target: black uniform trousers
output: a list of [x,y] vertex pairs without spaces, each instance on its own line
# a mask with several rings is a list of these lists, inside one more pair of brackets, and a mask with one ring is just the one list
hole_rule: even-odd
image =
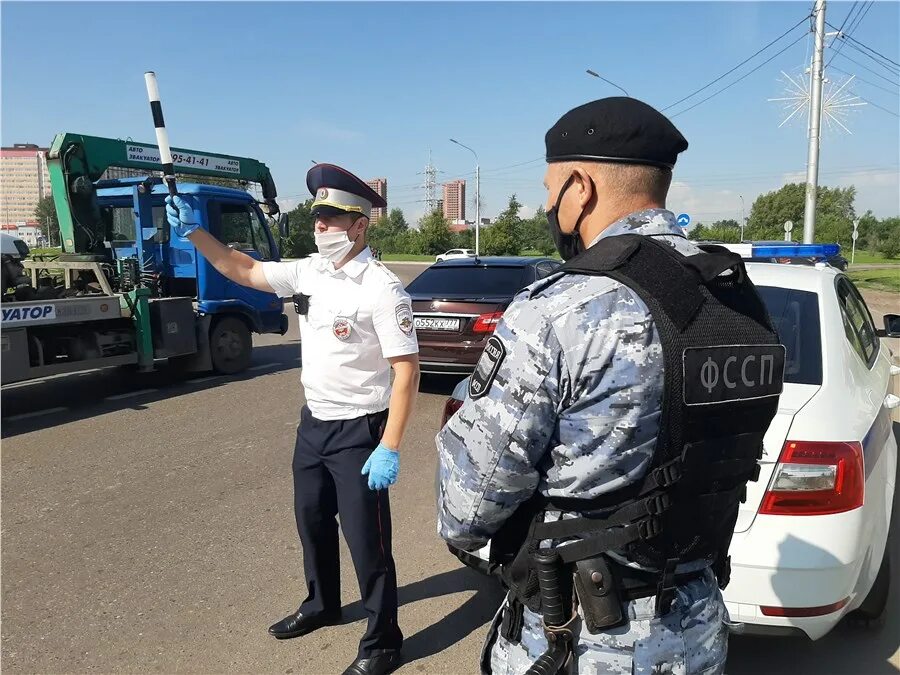
[[324,421],[314,418],[305,405],[301,413],[293,461],[295,516],[302,546],[308,595],[299,609],[306,616],[337,613],[341,609],[340,574],[337,515],[354,564],[363,605],[368,617],[367,630],[360,643],[358,657],[365,658],[400,648],[403,637],[397,622],[398,609],[396,571],[391,552],[391,522],[388,490],[370,490],[361,469],[379,442],[387,416],[387,411],[346,420]]

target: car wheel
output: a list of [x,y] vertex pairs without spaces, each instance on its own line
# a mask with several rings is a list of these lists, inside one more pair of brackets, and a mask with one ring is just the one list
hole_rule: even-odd
[[847,618],[854,622],[859,622],[868,624],[872,623],[879,624],[883,619],[889,596],[891,571],[890,570],[890,540],[888,540],[880,569],[871,589],[859,608],[849,614]]
[[210,331],[209,341],[212,364],[215,371],[222,374],[233,374],[244,370],[250,365],[252,354],[252,341],[249,329],[243,321],[230,315],[215,322]]

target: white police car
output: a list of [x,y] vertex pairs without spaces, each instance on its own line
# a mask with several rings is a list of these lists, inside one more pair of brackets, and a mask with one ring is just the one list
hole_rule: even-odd
[[[891,578],[888,539],[897,470],[897,448],[890,412],[900,401],[891,392],[891,377],[900,373],[886,345],[882,344],[865,302],[849,278],[828,264],[809,262],[835,255],[836,245],[745,246],[744,257],[784,262],[803,260],[806,265],[747,261],[747,272],[761,294],[786,351],[785,383],[777,414],[766,433],[759,481],[748,484],[747,499],[741,506],[731,546],[732,574],[724,596],[732,621],[748,633],[775,634],[801,633],[814,640],[826,635],[848,612],[865,619],[878,619],[885,611]],[[445,420],[458,409],[467,393],[466,380],[457,386],[445,407]],[[457,553],[466,563],[486,569],[487,550],[475,554]],[[888,335],[898,336],[896,322]],[[898,317],[885,317],[886,326]]]

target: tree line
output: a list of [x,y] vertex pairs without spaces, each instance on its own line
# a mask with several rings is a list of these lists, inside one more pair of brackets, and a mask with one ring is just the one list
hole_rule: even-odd
[[[857,216],[854,205],[857,190],[853,186],[832,188],[820,186],[817,193],[815,241],[820,242],[838,242],[845,253],[851,249],[853,221],[859,219],[857,250],[866,250],[891,258],[900,257],[900,217],[877,218],[869,211]],[[372,247],[386,254],[438,255],[452,248],[474,248],[474,228],[454,233],[440,210],[423,215],[416,229],[410,226],[401,209],[395,208],[369,226],[368,241]],[[485,255],[553,254],[555,249],[550,235],[546,213],[541,206],[531,218],[520,218],[521,204],[514,193],[503,212],[489,226],[482,226],[480,234],[480,252]],[[744,239],[754,241],[781,241],[784,237],[783,224],[790,219],[795,225],[790,237],[795,241],[802,241],[805,183],[792,183],[760,196],[754,201],[745,225]],[[282,254],[287,257],[302,257],[315,251],[313,232],[314,219],[311,213],[312,198],[289,211],[288,235],[281,242]],[[740,240],[740,223],[733,218],[708,223],[698,222],[689,232],[692,239],[733,243]],[[58,221],[52,197],[43,197],[37,204],[34,215],[46,237],[52,231],[58,241]]]
[[[866,250],[891,258],[900,257],[900,217],[876,218],[870,210],[858,217],[854,207],[856,187],[834,188],[820,186],[817,192],[815,242],[839,244],[846,255],[852,248],[853,221],[859,219],[856,250]],[[806,185],[802,183],[792,183],[774,191],[761,195],[754,201],[744,231],[744,239],[752,241],[780,241],[784,239],[784,225],[787,220],[794,224],[790,236],[793,241],[802,241],[803,221]],[[737,220],[729,219],[706,224],[700,222],[690,230],[691,238],[697,240],[712,240],[734,243],[740,241],[740,225]]]
[[[411,227],[401,209],[396,208],[370,225],[367,238],[371,247],[388,254],[438,255],[452,248],[475,248],[475,233],[473,227],[460,232],[453,232],[448,221],[439,209],[424,215],[418,223],[418,228]],[[518,215],[522,207],[516,196],[512,195],[505,210],[488,226],[482,226],[480,233],[480,253],[487,256],[512,256],[530,253],[549,255],[555,250],[549,231],[546,214],[542,207],[530,218],[522,218]],[[289,234],[284,243],[284,256],[300,257],[316,250],[312,232],[314,220],[311,213],[311,199],[289,212]]]

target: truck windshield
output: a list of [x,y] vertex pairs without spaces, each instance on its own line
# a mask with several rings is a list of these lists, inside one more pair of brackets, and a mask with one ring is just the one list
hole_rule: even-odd
[[265,225],[251,206],[245,203],[232,203],[224,202],[221,207],[221,238],[223,242],[239,250],[256,250],[264,261],[271,259],[271,251]]
[[[136,226],[133,206],[101,206],[101,216],[105,226],[105,230],[109,235],[111,242],[136,242]],[[167,239],[166,215],[164,206],[154,206],[152,210],[153,224],[156,228],[156,232],[150,241],[154,243],[164,243]]]

